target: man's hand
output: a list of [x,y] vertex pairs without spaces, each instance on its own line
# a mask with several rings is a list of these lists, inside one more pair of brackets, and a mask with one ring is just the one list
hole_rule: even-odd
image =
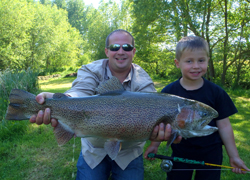
[[[58,121],[57,120],[53,118],[51,120],[50,113],[50,109],[48,108],[46,108],[44,113],[42,110],[39,111],[37,115],[32,115],[30,119],[31,124],[32,123],[35,123],[39,125],[44,124],[42,123],[46,124],[50,124],[50,122],[52,127],[56,127],[58,123]],[[55,93],[43,92],[41,93],[36,96],[36,100],[39,104],[43,104],[44,103],[46,98],[52,98],[54,94]]]
[[[164,141],[168,141],[170,139],[171,133],[171,125],[169,124],[168,123],[165,127],[164,123],[161,123],[155,127],[151,135],[150,140],[152,141],[159,142]],[[181,136],[178,136],[174,141],[173,143],[180,143],[180,142],[182,138]]]

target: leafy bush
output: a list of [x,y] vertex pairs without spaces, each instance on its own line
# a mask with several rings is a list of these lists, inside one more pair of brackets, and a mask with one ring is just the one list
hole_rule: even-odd
[[48,75],[57,74],[60,72],[62,72],[66,70],[66,68],[62,67],[48,67],[50,68],[44,68],[46,69],[39,73],[39,76],[44,76]]

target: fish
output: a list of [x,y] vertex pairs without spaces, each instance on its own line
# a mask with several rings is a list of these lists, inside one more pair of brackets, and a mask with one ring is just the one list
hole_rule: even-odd
[[59,146],[63,145],[69,141],[74,136],[83,138],[90,137],[96,137],[105,140],[104,149],[112,160],[114,160],[121,148],[123,142],[140,142],[150,139],[154,127],[161,123],[170,124],[172,129],[170,138],[167,144],[167,149],[178,135],[187,138],[197,137],[209,135],[218,130],[218,128],[207,125],[212,119],[218,117],[218,112],[211,107],[203,103],[193,100],[165,93],[147,92],[136,92],[126,91],[123,86],[117,78],[114,76],[107,81],[99,85],[96,91],[96,95],[85,97],[69,97],[62,93],[55,93],[52,98],[45,99],[44,104],[39,104],[35,99],[35,95],[26,91],[18,89],[12,89],[9,98],[9,102],[5,118],[7,120],[28,120],[32,115],[37,114],[39,110],[51,109],[51,118],[58,118],[58,124],[54,129],[54,134]]

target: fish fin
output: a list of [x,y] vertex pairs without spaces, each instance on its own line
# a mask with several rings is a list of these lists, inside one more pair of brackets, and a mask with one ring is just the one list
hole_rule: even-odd
[[181,111],[181,109],[178,103],[178,111],[180,114]]
[[37,101],[35,99],[35,95],[23,90],[17,89],[12,89],[11,93],[10,91],[9,99],[10,103],[7,109],[7,111],[5,117],[6,120],[26,120],[30,118],[30,116],[26,115],[24,110],[26,106],[25,101],[27,99],[31,99],[35,101],[33,102]]
[[116,91],[123,91],[125,90],[122,84],[119,80],[119,79],[114,76],[112,76],[109,80],[99,85],[97,89],[96,87],[96,90],[97,94],[105,94],[109,92]]
[[107,141],[106,143],[105,141],[104,148],[111,159],[114,160],[117,156],[121,148],[121,144],[120,141]]
[[69,97],[62,93],[56,93],[53,95],[53,99],[64,99],[69,98]]
[[68,130],[59,122],[57,126],[54,129],[54,134],[58,143],[59,146],[61,146],[67,143],[74,135],[74,133]]
[[176,132],[172,132],[174,133],[171,133],[170,139],[167,141],[166,150],[167,150],[174,141],[176,138],[178,133]]
[[122,143],[120,141],[119,153],[122,147]]

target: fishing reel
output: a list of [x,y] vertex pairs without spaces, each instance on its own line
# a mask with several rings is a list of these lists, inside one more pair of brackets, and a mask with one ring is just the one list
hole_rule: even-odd
[[171,157],[160,155],[158,155],[153,153],[149,153],[148,156],[150,158],[155,158],[162,159],[161,165],[160,166],[162,170],[166,172],[170,172],[172,169],[173,165],[172,160],[173,162],[173,158]]
[[171,171],[173,166],[173,164],[171,160],[163,159],[160,166],[162,170],[166,172],[166,173]]

